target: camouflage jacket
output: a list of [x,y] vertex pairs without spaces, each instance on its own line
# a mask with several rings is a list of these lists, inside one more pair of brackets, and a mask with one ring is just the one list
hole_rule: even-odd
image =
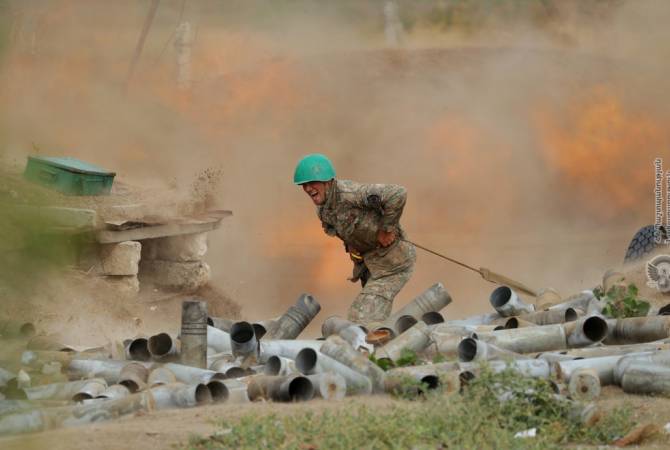
[[[406,237],[399,223],[399,220],[406,202],[407,193],[403,186],[388,184],[363,184],[347,180],[335,180],[326,194],[326,202],[317,208],[317,213],[325,231],[329,235],[338,237],[344,242],[346,249],[363,255],[365,260],[382,258],[400,244],[399,238],[389,247],[383,248],[377,243],[377,234],[380,229],[387,231],[395,231],[398,238]],[[394,253],[403,253],[394,257],[393,265],[402,266],[409,264],[410,255],[403,256],[405,252],[405,245],[401,245],[403,250],[398,249]]]

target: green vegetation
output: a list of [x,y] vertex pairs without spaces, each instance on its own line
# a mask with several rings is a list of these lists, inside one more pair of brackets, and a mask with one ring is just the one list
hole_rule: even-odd
[[[585,406],[555,395],[551,385],[545,380],[524,378],[511,371],[494,374],[484,368],[480,376],[469,382],[461,394],[446,395],[437,389],[421,396],[421,401],[395,401],[392,406],[377,409],[363,405],[356,407],[347,406],[319,413],[308,412],[292,415],[247,415],[238,420],[219,422],[221,430],[209,437],[192,437],[187,446],[191,449],[219,449],[230,448],[253,449],[312,449],[467,448],[488,449],[497,448],[538,449],[555,448],[567,444],[607,444],[624,435],[635,425],[626,409],[617,409],[601,414],[586,414]],[[533,428],[538,431],[535,437],[521,438],[514,435]]]
[[646,316],[650,308],[650,303],[644,299],[638,298],[638,288],[632,283],[627,286],[619,285],[614,285],[603,295],[602,289],[594,290],[595,297],[602,299],[606,302],[603,312],[606,316],[614,318],[621,318]]

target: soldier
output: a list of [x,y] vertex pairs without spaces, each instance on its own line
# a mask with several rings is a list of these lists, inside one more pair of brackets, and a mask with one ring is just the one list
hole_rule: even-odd
[[349,308],[348,320],[364,324],[383,321],[390,315],[394,298],[413,273],[416,255],[414,246],[404,240],[405,234],[398,222],[406,202],[406,189],[402,186],[387,184],[363,184],[352,181],[336,179],[333,165],[326,156],[318,154],[304,156],[297,164],[294,175],[294,183],[301,186],[317,207],[317,214],[327,235],[340,237],[354,264],[352,282],[360,281],[363,288]]

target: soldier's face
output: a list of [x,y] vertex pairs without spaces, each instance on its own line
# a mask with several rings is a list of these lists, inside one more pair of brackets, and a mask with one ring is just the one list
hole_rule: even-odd
[[324,204],[326,200],[326,193],[329,182],[316,181],[312,181],[301,185],[303,189],[312,200],[314,204],[318,206]]

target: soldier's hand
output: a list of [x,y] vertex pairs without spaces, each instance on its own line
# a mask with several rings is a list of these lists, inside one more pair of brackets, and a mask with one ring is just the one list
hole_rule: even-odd
[[383,247],[387,247],[391,245],[396,239],[396,235],[394,231],[387,232],[383,230],[379,230],[377,234],[377,239],[379,244]]

